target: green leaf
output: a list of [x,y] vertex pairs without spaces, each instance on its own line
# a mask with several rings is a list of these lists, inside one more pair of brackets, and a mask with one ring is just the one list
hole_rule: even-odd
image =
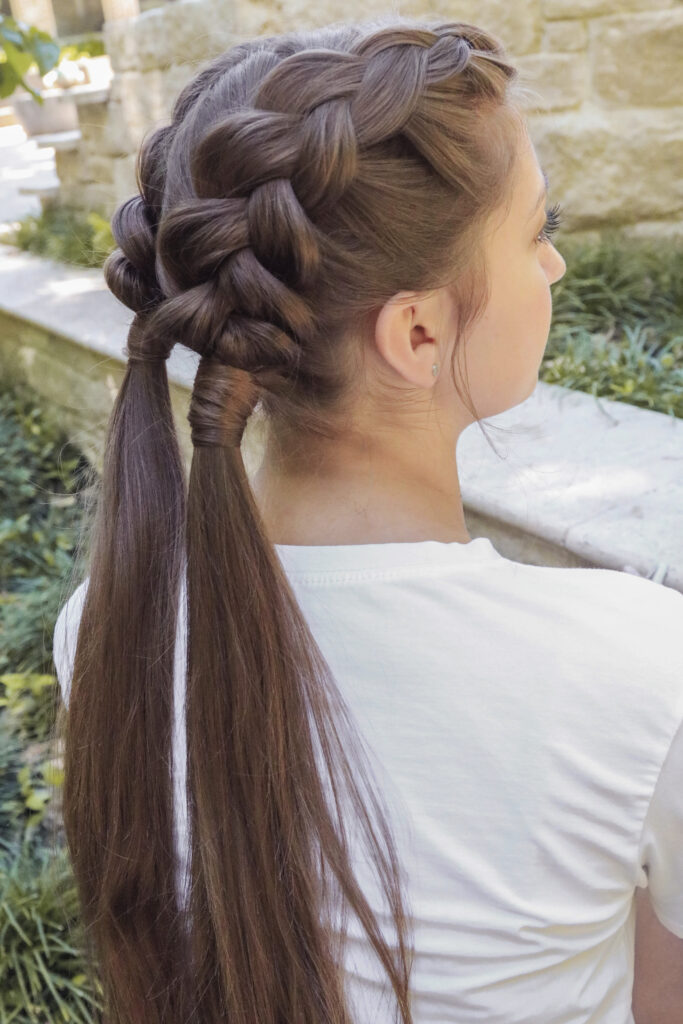
[[45,805],[49,802],[51,795],[49,791],[41,789],[42,790],[34,790],[31,794],[25,801],[25,805],[29,810],[40,811],[44,810]]
[[0,41],[3,45],[8,42],[12,45],[18,48],[22,48],[24,44],[24,34],[15,20],[11,17],[0,15]]
[[45,74],[59,62],[60,49],[60,45],[47,33],[34,27],[30,29],[28,40],[28,48],[32,54],[38,66],[41,75]]
[[54,984],[51,976],[44,964],[41,956],[37,948],[35,951],[35,958],[42,974],[56,1001],[62,1012],[64,1020],[69,1020],[69,1015],[68,1007],[58,992]]
[[17,932],[22,938],[27,945],[30,945],[30,940],[17,921],[7,901],[5,899],[0,905],[0,909],[5,913]]
[[21,82],[20,76],[16,72],[14,68],[7,62],[2,62],[0,65],[0,98],[4,98],[12,94]]
[[20,47],[5,39],[3,48],[8,62],[20,78],[29,70],[33,62],[33,57],[31,53],[26,51]]

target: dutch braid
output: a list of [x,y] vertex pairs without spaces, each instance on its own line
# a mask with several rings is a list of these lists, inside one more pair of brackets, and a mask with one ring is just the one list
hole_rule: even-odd
[[[213,370],[215,385],[222,374],[225,405],[236,404],[222,443],[237,446],[249,413],[264,390],[286,392],[288,381],[301,363],[301,344],[313,340],[317,325],[311,302],[325,240],[316,225],[316,218],[340,201],[356,177],[360,151],[402,134],[419,143],[419,132],[411,130],[411,121],[425,87],[459,74],[467,67],[473,46],[458,24],[442,33],[406,31],[360,41],[354,52],[295,52],[285,58],[264,48],[253,59],[273,64],[253,96],[250,107],[223,116],[196,145],[190,165],[195,198],[178,203],[165,216],[158,240],[159,258],[176,296],[164,303],[150,324],[153,337],[175,338],[215,364],[238,368],[253,377],[249,386],[231,387],[236,375]],[[202,433],[199,395],[188,413],[196,438]],[[389,48],[396,51],[394,76],[387,78],[383,58]],[[281,110],[283,82],[293,90],[294,103]],[[194,387],[206,380],[203,371]],[[320,69],[311,75],[311,61]],[[219,437],[215,430],[201,435]]]
[[211,64],[193,78],[181,92],[174,103],[171,122],[152,130],[143,140],[136,160],[136,176],[139,192],[121,203],[114,212],[111,223],[112,231],[117,247],[105,261],[103,272],[107,285],[117,298],[137,314],[130,325],[127,352],[131,363],[157,362],[167,359],[174,344],[170,339],[163,344],[159,335],[152,333],[151,343],[146,341],[149,315],[166,297],[166,292],[157,275],[157,250],[156,239],[165,193],[165,174],[169,149],[178,127],[194,105],[229,66],[234,66],[248,55],[250,47],[243,45],[232,49],[228,60],[220,65]]

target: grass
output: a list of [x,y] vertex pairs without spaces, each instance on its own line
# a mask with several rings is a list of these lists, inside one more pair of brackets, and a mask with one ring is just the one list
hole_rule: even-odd
[[81,952],[85,932],[80,922],[78,899],[66,848],[60,847],[56,854],[45,848],[28,849],[26,845],[10,844],[0,837],[0,1020],[44,1024],[60,1021],[66,1024],[93,1024],[101,1018],[94,1012],[102,1008],[97,994],[84,985],[87,975]]
[[622,240],[613,232],[606,232],[598,243],[583,243],[567,238],[557,244],[568,266],[564,277],[553,286],[553,321],[539,377],[544,381],[683,418],[683,240],[664,241]]

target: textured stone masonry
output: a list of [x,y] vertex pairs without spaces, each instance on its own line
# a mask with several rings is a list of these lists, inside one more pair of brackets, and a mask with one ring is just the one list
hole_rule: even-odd
[[[588,233],[612,226],[631,234],[663,236],[683,233],[683,60],[683,0],[515,0],[416,0],[408,6],[397,1],[393,8],[410,16],[441,16],[446,20],[472,21],[500,37],[520,71],[522,83],[530,90],[527,111],[532,138],[551,183],[550,200],[562,202],[565,233]],[[340,20],[337,0],[283,0],[277,4],[246,0],[178,0],[173,4],[150,9],[135,19],[105,24],[106,44],[114,72],[108,103],[79,107],[83,137],[77,154],[58,154],[57,168],[65,193],[81,205],[97,202],[108,217],[118,203],[136,190],[135,158],[142,139],[153,125],[166,123],[178,92],[205,61],[241,39],[287,31],[292,25],[303,29]],[[343,17],[365,19],[388,9],[383,3],[348,0]]]

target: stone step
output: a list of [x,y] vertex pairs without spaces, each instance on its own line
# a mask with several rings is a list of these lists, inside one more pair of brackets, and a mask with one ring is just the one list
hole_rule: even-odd
[[56,198],[59,196],[60,186],[59,182],[54,183],[40,184],[35,184],[20,186],[18,190],[20,194],[27,195],[34,195],[40,198]]
[[66,131],[50,133],[37,134],[31,137],[40,149],[48,147],[58,150],[70,150],[77,149],[82,137],[79,129]]

